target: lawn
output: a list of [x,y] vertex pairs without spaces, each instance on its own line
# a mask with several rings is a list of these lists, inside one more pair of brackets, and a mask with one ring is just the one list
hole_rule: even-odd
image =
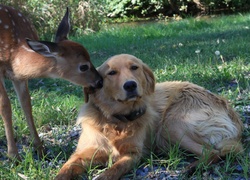
[[[78,37],[70,38],[81,43],[89,50],[92,61],[97,67],[112,55],[123,53],[133,54],[149,65],[153,70],[158,82],[176,80],[189,81],[200,85],[228,99],[241,116],[245,126],[243,141],[245,153],[237,156],[230,154],[227,159],[215,165],[203,166],[204,172],[198,170],[192,178],[223,179],[250,179],[250,80],[250,14],[240,14],[228,16],[191,18],[178,21],[145,22],[121,24],[105,24],[100,32],[93,33]],[[41,161],[33,154],[32,147],[28,145],[29,140],[29,131],[22,113],[16,96],[10,82],[6,80],[6,83],[12,104],[15,134],[23,161],[17,166],[6,160],[6,142],[3,124],[0,124],[0,179],[52,179],[55,175],[64,161],[71,155],[77,143],[77,136],[80,129],[74,125],[80,107],[84,102],[82,89],[63,80],[41,79],[35,79],[28,81],[32,98],[33,113],[39,133],[49,153]],[[136,179],[140,175],[140,179],[157,177],[160,179],[167,178],[160,175],[166,171],[173,178],[185,179],[179,172],[180,168],[185,164],[187,159],[192,158],[189,154],[181,150],[177,146],[173,146],[169,151],[168,157],[160,157],[153,154],[145,159],[128,174],[124,179]],[[103,170],[96,167],[90,167],[87,177],[91,179],[93,175],[100,173]]]

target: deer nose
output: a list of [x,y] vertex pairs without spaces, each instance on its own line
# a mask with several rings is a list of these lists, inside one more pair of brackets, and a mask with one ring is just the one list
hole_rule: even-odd
[[101,88],[103,87],[103,79],[101,79],[97,81],[96,84],[96,88],[100,89]]
[[137,87],[137,83],[134,81],[127,81],[123,86],[123,87],[127,92],[131,92],[135,90]]

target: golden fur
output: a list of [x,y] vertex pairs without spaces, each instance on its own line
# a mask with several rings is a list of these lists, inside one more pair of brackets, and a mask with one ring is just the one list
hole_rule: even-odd
[[[104,85],[102,89],[98,90],[93,94],[89,95],[89,101],[82,108],[77,121],[82,124],[82,133],[80,137],[76,151],[64,165],[55,179],[70,179],[77,175],[86,172],[87,167],[90,163],[106,165],[111,158],[113,164],[110,168],[98,176],[96,179],[108,179],[113,180],[118,179],[132,169],[134,163],[138,162],[143,155],[151,150],[158,151],[167,149],[171,143],[179,143],[181,147],[195,154],[203,159],[203,153],[205,149],[209,154],[208,163],[215,162],[220,157],[232,151],[237,153],[242,151],[241,139],[242,127],[242,123],[238,116],[225,100],[197,85],[187,82],[165,82],[155,84],[155,80],[152,72],[147,65],[132,55],[123,54],[112,57],[101,65],[98,70],[104,80]],[[135,120],[126,115],[136,116]],[[195,167],[199,162],[195,162],[191,167]]]

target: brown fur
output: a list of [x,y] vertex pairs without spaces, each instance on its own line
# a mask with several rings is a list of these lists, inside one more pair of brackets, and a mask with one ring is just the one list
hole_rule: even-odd
[[[140,60],[133,56],[124,54],[113,56],[97,69],[104,79],[104,87],[95,93],[89,96],[89,102],[84,105],[78,118],[78,122],[82,124],[82,133],[80,137],[76,151],[71,157],[63,166],[56,178],[57,180],[70,179],[76,175],[86,172],[86,168],[89,163],[105,165],[110,157],[114,164],[95,179],[108,179],[113,180],[118,179],[132,169],[134,163],[138,162],[140,158],[152,149],[156,151],[167,149],[171,143],[180,143],[181,147],[199,156],[201,161],[206,160],[203,156],[204,149],[209,153],[209,157],[206,163],[216,162],[218,158],[232,151],[236,153],[242,152],[241,138],[242,128],[242,123],[238,116],[225,100],[197,85],[187,82],[165,82],[156,84],[152,71]],[[125,115],[145,107],[147,112],[133,121],[127,120],[120,120],[113,116],[116,114]],[[136,83],[137,87],[129,93],[125,89],[125,85],[128,81],[132,81]],[[191,168],[197,165],[199,160],[191,165]],[[137,96],[130,96],[132,91]]]
[[[2,117],[4,123],[8,149],[8,153],[9,157],[14,157],[19,158],[18,151],[14,138],[14,134],[12,124],[12,118],[11,105],[5,87],[4,79],[7,78],[11,80],[13,84],[26,118],[34,146],[38,150],[39,155],[43,155],[43,146],[36,130],[32,114],[32,110],[30,96],[28,88],[28,79],[43,77],[62,78],[79,85],[87,87],[91,87],[89,91],[90,93],[93,89],[101,86],[102,79],[91,62],[87,50],[80,44],[66,39],[70,29],[69,18],[69,11],[67,10],[58,28],[55,38],[55,42],[38,41],[38,36],[31,22],[20,12],[11,7],[2,5],[0,3],[0,114]],[[31,40],[25,39],[30,38]]]

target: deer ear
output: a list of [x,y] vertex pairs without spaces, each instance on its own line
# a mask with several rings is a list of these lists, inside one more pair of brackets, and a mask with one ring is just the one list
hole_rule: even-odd
[[63,18],[58,27],[55,39],[56,44],[57,43],[61,41],[69,39],[67,38],[70,28],[69,12],[69,10],[68,6],[65,14]]
[[35,41],[28,39],[26,39],[26,41],[30,48],[36,52],[44,56],[45,57],[56,57],[58,53],[56,52],[57,46],[55,43],[48,42],[42,41]]

